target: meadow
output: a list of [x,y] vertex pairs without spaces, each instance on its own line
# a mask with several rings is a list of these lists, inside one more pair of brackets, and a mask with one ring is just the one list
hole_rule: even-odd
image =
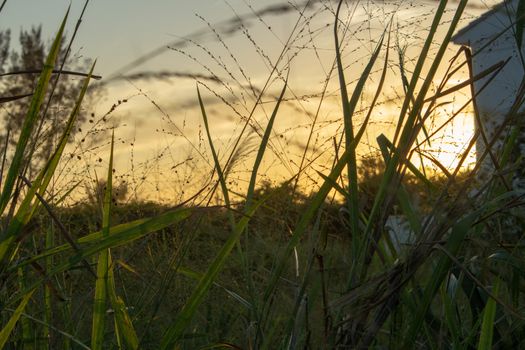
[[[268,78],[281,88],[275,96],[264,88],[255,90],[254,110],[266,97],[275,99],[265,125],[257,133],[253,156],[241,164],[249,163],[245,187],[232,189],[232,169],[243,151],[244,131],[253,127],[251,114],[239,124],[241,132],[226,156],[211,131],[206,84],[197,84],[195,98],[202,123],[202,134],[213,169],[193,197],[178,203],[161,203],[139,199],[123,200],[115,180],[114,155],[119,146],[111,129],[107,135],[108,154],[104,156],[105,175],[91,196],[79,197],[80,181],[69,188],[56,188],[62,162],[72,158],[66,151],[95,71],[96,61],[86,73],[67,119],[46,159],[33,165],[41,123],[48,111],[46,104],[65,63],[60,54],[67,14],[59,27],[31,95],[22,97],[30,100],[16,142],[2,145],[0,263],[0,349],[257,349],[517,349],[525,347],[523,225],[523,189],[512,185],[524,170],[520,152],[522,101],[518,98],[502,124],[473,165],[464,165],[484,131],[478,129],[462,150],[453,169],[432,158],[436,171],[429,171],[414,164],[428,136],[427,122],[458,90],[470,93],[470,100],[453,114],[457,115],[470,108],[475,92],[472,84],[481,78],[472,74],[451,87],[455,72],[469,64],[469,48],[462,48],[452,60],[445,59],[451,37],[458,27],[468,1],[458,0],[451,13],[446,0],[437,1],[429,28],[408,70],[403,63],[404,52],[393,45],[396,28],[388,21],[355,81],[348,78],[353,65],[345,52],[348,3],[342,0],[332,4],[333,70],[339,96],[341,133],[327,141],[331,166],[321,171],[310,164],[305,151],[298,170],[285,181],[277,184],[262,179],[262,164],[271,151],[275,126],[289,91],[289,75],[275,63]],[[381,134],[375,141],[379,152],[364,158],[359,151],[388,80],[389,58],[399,57],[397,68],[402,83],[395,124],[391,135]],[[489,157],[494,167],[492,176],[480,178],[478,172]],[[316,175],[307,189],[299,179],[307,173]],[[402,218],[403,232],[392,229],[393,218]],[[0,103],[11,104],[22,96],[1,96]],[[315,137],[312,124],[306,148]],[[499,65],[483,73],[497,75]],[[504,140],[501,148],[493,147],[498,139]]]

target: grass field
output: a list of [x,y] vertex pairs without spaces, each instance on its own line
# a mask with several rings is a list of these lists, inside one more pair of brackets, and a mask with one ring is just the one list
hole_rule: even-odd
[[[297,184],[303,168],[279,186],[260,180],[261,164],[269,152],[273,128],[289,90],[287,72],[276,73],[281,90],[257,142],[243,194],[230,188],[230,171],[242,144],[242,134],[227,157],[221,154],[211,130],[206,101],[201,94],[204,85],[198,85],[195,95],[203,125],[202,135],[214,167],[211,185],[203,188],[207,202],[171,205],[142,201],[122,201],[114,194],[114,150],[119,146],[112,136],[101,193],[74,205],[66,205],[73,191],[55,197],[50,190],[93,74],[93,67],[84,79],[76,103],[51,155],[29,180],[27,169],[46,98],[53,88],[53,69],[60,66],[58,55],[67,15],[59,29],[33,92],[15,149],[3,148],[2,179],[0,199],[1,226],[0,243],[0,348],[13,349],[347,349],[443,349],[517,349],[525,347],[523,216],[523,190],[509,186],[524,160],[515,156],[521,128],[520,100],[510,111],[500,132],[505,140],[503,149],[487,150],[472,167],[462,167],[481,133],[477,132],[452,170],[434,161],[445,173],[430,173],[412,164],[425,130],[425,123],[455,90],[448,83],[452,75],[438,73],[459,63],[444,60],[451,36],[456,30],[468,1],[458,1],[449,20],[443,21],[447,0],[436,2],[435,16],[410,72],[399,67],[404,85],[393,138],[377,137],[377,157],[363,161],[358,151],[387,79],[389,55],[400,55],[390,45],[396,29],[388,25],[355,82],[349,84],[344,44],[345,22],[341,20],[345,2],[340,0],[333,13],[334,68],[338,86],[343,132],[334,142],[331,168],[318,173],[319,183],[307,193]],[[403,218],[414,239],[401,245],[387,225],[394,215]],[[475,174],[490,152],[499,171],[483,182]],[[354,116],[362,106],[362,96],[373,79],[375,90],[367,103],[364,121],[356,125]],[[256,103],[266,94],[262,89]],[[473,77],[462,87],[472,85]]]

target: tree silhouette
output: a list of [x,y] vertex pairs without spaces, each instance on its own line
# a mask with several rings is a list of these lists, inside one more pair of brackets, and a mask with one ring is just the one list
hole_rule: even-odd
[[[30,101],[30,95],[35,87],[39,76],[38,72],[42,69],[49,49],[42,38],[42,27],[38,26],[26,31],[22,29],[19,39],[20,49],[16,50],[10,48],[11,32],[7,30],[0,33],[0,92],[0,96],[5,97],[12,100],[0,104],[0,121],[5,131],[0,134],[0,144],[4,145],[7,140],[10,147],[16,144]],[[57,85],[51,97],[51,88],[47,93],[46,98],[41,108],[42,122],[35,130],[32,141],[34,151],[29,166],[30,174],[33,167],[49,157],[73,107],[80,88],[78,77],[55,74],[52,78],[50,86]],[[69,59],[65,64],[74,70],[87,71],[87,63]],[[62,45],[58,59],[57,66],[62,62],[66,53],[65,40],[62,40]],[[87,112],[81,111],[78,116],[78,123],[82,123],[86,118]],[[5,139],[9,133],[9,140]]]

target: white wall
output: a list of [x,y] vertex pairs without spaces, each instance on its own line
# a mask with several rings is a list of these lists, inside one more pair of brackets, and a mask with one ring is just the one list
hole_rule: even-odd
[[[473,62],[474,75],[482,72],[493,65],[510,57],[510,60],[505,67],[498,75],[484,90],[480,92],[476,99],[479,108],[483,129],[489,138],[493,136],[495,131],[502,123],[506,114],[514,102],[524,75],[524,71],[514,34],[514,28],[504,31],[514,23],[516,15],[517,0],[512,0],[504,3],[481,17],[459,32],[453,39],[454,43],[470,46],[474,55]],[[482,173],[483,177],[490,176],[492,169],[490,160],[486,159]],[[479,138],[476,147],[478,156],[482,154],[485,149],[484,142]],[[479,81],[475,85],[476,91],[480,91],[481,87],[486,83],[488,77]],[[496,145],[501,147],[501,141]]]

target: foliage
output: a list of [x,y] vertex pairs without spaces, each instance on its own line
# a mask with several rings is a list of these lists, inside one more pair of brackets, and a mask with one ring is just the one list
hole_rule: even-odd
[[[41,71],[33,88],[33,92],[19,131],[14,153],[7,167],[6,174],[1,173],[3,186],[0,195],[0,214],[2,221],[0,236],[0,277],[2,293],[0,295],[4,320],[0,333],[2,347],[9,341],[17,323],[26,310],[33,295],[38,295],[42,299],[45,306],[45,320],[40,320],[45,326],[37,331],[44,334],[43,347],[50,347],[49,339],[55,301],[52,296],[56,289],[50,280],[80,264],[85,268],[87,272],[100,279],[104,276],[104,288],[97,286],[97,297],[103,299],[108,297],[116,311],[116,321],[120,330],[119,340],[136,348],[137,344],[123,301],[117,295],[111,273],[111,255],[109,249],[128,243],[189,216],[189,211],[184,209],[176,210],[154,218],[125,223],[114,227],[109,227],[109,218],[111,206],[111,183],[113,167],[108,168],[107,189],[104,201],[102,234],[95,233],[87,236],[84,241],[79,241],[70,234],[55,214],[49,204],[47,189],[52,180],[67,142],[73,131],[93,71],[94,65],[82,83],[78,95],[61,131],[55,148],[49,151],[49,155],[35,178],[30,181],[23,169],[28,160],[27,156],[34,156],[34,152],[28,152],[33,145],[31,139],[44,116],[41,110],[50,87],[54,67],[56,67],[67,17],[67,13],[41,67]],[[55,234],[50,227],[47,231],[44,239],[27,226],[38,210],[45,210],[67,244],[61,247],[55,247]],[[39,335],[34,336],[26,318],[21,318],[22,341],[13,340],[15,344],[26,346],[38,342]],[[93,325],[95,345],[103,343],[104,331],[101,320]],[[98,275],[96,275],[87,259],[100,252]],[[30,255],[31,265],[18,257],[25,252],[34,252]],[[70,250],[70,257],[58,260],[56,255],[64,250]],[[97,321],[106,317],[106,310],[99,307]],[[8,147],[3,149],[4,164]],[[11,311],[10,306],[18,304],[16,311]]]
[[[42,36],[42,27],[38,26],[27,30],[22,30],[19,37],[20,51],[10,48],[11,34],[10,30],[6,30],[0,33],[0,73],[9,73],[10,75],[3,76],[0,82],[0,92],[2,96],[25,96],[33,93],[32,89],[36,84],[50,47],[46,45]],[[41,107],[40,113],[46,113],[45,118],[41,118],[42,122],[34,136],[36,150],[32,157],[32,164],[41,163],[49,157],[65,125],[70,111],[74,106],[79,91],[78,80],[64,75],[59,77],[56,73],[51,79],[50,83],[52,87],[56,82],[55,90],[49,89],[45,97],[46,101]],[[4,130],[9,131],[9,145],[14,146],[21,131],[25,115],[30,102],[30,96],[18,99],[3,105],[1,116],[1,121],[4,126]],[[89,68],[89,64],[78,59],[69,57],[67,61],[66,70],[84,72]],[[60,65],[66,58],[66,38],[62,38],[57,60]],[[77,122],[81,125],[86,119],[87,113],[82,109],[77,116]],[[3,132],[0,138],[1,145],[5,143],[7,135]],[[72,134],[76,133],[79,128],[74,128]]]

